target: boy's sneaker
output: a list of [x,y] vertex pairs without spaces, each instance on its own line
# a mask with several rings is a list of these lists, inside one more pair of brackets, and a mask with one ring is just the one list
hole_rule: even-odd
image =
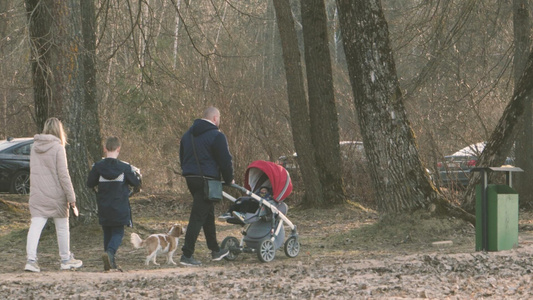
[[28,260],[26,264],[24,269],[25,271],[36,272],[40,272],[40,268],[37,263],[37,261],[30,261]]
[[102,255],[102,259],[104,266],[104,271],[108,271],[112,268],[111,264],[111,260],[107,252],[104,252]]
[[115,256],[111,251],[107,251],[102,254],[102,259],[104,266],[104,271],[109,271],[116,272],[114,271],[123,272],[122,268],[115,263]]
[[229,254],[229,250],[227,249],[221,249],[217,252],[218,251],[212,251],[212,260],[215,261],[219,261],[223,258]]
[[201,264],[201,262],[195,259],[194,258],[193,256],[189,257],[187,257],[184,255],[182,255],[180,260],[180,264],[188,266],[200,266]]
[[63,270],[67,270],[79,268],[83,265],[83,262],[80,260],[75,259],[73,255],[71,255],[70,259],[66,261],[61,261],[61,264],[60,269]]

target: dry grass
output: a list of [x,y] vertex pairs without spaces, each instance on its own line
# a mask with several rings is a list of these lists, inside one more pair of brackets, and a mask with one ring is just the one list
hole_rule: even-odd
[[[297,225],[302,249],[300,256],[325,257],[346,256],[364,258],[375,258],[399,255],[437,252],[442,253],[474,252],[475,244],[475,230],[471,225],[463,221],[451,218],[436,218],[424,213],[406,214],[380,221],[378,214],[371,210],[365,210],[355,204],[347,204],[329,209],[289,209],[288,218]],[[133,249],[129,241],[130,233],[135,232],[144,237],[153,233],[166,232],[173,223],[187,224],[191,201],[188,195],[167,194],[159,195],[139,195],[131,200],[135,228],[127,228],[125,237],[117,258],[122,267],[126,269],[143,269],[144,251]],[[27,196],[1,194],[0,199],[0,264],[3,272],[21,272],[25,259],[25,243],[30,217],[27,207]],[[80,224],[71,228],[71,247],[76,256],[84,261],[84,271],[98,271],[102,269],[100,258],[102,247],[102,235],[100,227],[94,222],[90,224]],[[39,258],[43,269],[56,269],[58,262],[57,245],[53,225],[49,224],[44,230],[39,247]],[[241,237],[240,226],[217,221],[218,242],[227,236]],[[521,234],[528,235],[533,223],[529,213],[521,212]],[[201,233],[197,246],[197,256],[207,262],[208,251]],[[432,241],[452,240],[453,245],[441,248],[432,247]],[[243,253],[241,259],[258,260],[255,256]],[[228,205],[217,205],[217,213],[222,213]]]

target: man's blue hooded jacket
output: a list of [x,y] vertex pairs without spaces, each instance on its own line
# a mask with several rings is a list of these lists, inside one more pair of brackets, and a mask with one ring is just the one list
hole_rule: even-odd
[[[232,157],[229,151],[227,140],[225,135],[219,131],[218,127],[211,122],[204,119],[196,119],[193,124],[181,139],[180,146],[180,160],[183,176],[200,175],[203,173],[204,176],[219,179],[223,179],[227,183],[231,183],[234,178]],[[201,169],[199,171],[198,164],[193,149],[191,135],[194,137],[195,147]]]

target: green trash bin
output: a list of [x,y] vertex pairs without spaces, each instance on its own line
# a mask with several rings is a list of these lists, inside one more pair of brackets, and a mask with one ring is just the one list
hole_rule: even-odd
[[[513,249],[518,246],[518,213],[519,209],[518,198],[518,194],[514,189],[507,185],[487,184],[488,214],[488,242],[487,251],[496,251]],[[482,241],[482,185],[476,186],[476,251],[483,250]]]

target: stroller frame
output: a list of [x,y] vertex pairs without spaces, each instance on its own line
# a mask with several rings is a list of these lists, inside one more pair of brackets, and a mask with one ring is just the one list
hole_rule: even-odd
[[[248,229],[254,223],[246,225],[242,232],[243,236],[240,241],[234,237],[226,237],[221,244],[221,248],[230,250],[230,254],[225,257],[226,260],[234,261],[240,253],[256,253],[260,261],[265,262],[269,262],[274,259],[277,248],[275,244],[277,238],[285,224],[289,227],[291,231],[287,239],[284,244],[284,252],[288,257],[293,258],[299,254],[300,246],[297,229],[297,226],[290,221],[276,206],[245,188],[235,184],[231,184],[230,186],[239,190],[258,202],[260,208],[264,206],[272,212],[272,224],[269,237],[259,241],[257,247],[249,247],[245,245],[245,239]],[[235,203],[237,199],[223,191],[223,197]],[[279,223],[274,227],[276,222]]]

